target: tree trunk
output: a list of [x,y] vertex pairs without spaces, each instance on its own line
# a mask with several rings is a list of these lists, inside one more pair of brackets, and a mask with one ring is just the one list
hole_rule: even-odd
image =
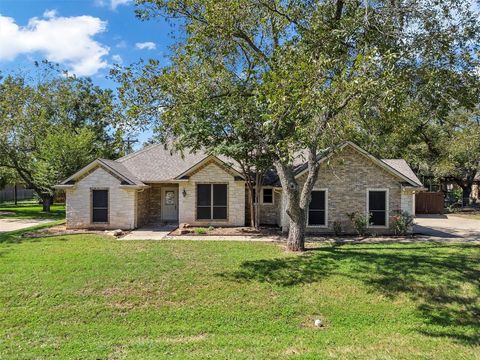
[[51,208],[50,208],[53,203],[53,196],[49,195],[44,195],[43,194],[42,199],[43,212],[45,212],[49,213],[51,210]]
[[253,185],[251,181],[249,181],[247,182],[248,194],[248,199],[249,205],[248,203],[250,214],[250,226],[254,228],[255,226],[255,211],[254,204],[253,189]]
[[257,171],[256,175],[255,184],[256,188],[255,195],[256,193],[255,206],[255,228],[259,230],[260,224],[260,210],[259,206],[260,202],[261,193],[262,177],[264,176]]
[[462,189],[462,206],[468,206],[470,203],[470,198],[472,191],[474,179],[476,175],[476,171],[467,175],[466,180],[462,179],[457,179],[456,182]]
[[292,165],[283,163],[282,161],[276,161],[275,166],[281,182],[283,191],[286,193],[287,201],[286,212],[290,220],[289,232],[287,244],[289,250],[296,251],[304,251],[305,247],[305,233],[307,224],[306,217],[306,212],[310,203],[312,190],[318,177],[319,167],[316,148],[310,148],[308,156],[308,172],[304,183],[301,189],[295,177],[295,173]]
[[468,186],[468,185],[462,187],[462,206],[468,206],[470,203],[470,198],[472,191],[472,185]]
[[17,205],[18,205],[18,201],[17,197],[18,193],[17,183],[15,183],[14,188],[14,204]]
[[292,251],[305,251],[305,240],[306,220],[305,211],[299,208],[295,211],[289,215],[291,221],[290,222],[287,244],[288,249]]

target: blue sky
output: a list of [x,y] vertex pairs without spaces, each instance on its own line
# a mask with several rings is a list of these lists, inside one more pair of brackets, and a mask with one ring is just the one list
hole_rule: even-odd
[[[114,87],[114,83],[105,78],[112,63],[128,64],[143,59],[155,58],[166,64],[170,46],[173,42],[172,34],[173,28],[161,18],[143,22],[135,18],[133,0],[0,0],[0,72],[9,72],[31,67],[32,61],[46,59],[60,64],[71,72],[83,76],[90,76],[95,83],[103,87]],[[142,141],[149,137],[149,133],[140,135],[139,139]]]

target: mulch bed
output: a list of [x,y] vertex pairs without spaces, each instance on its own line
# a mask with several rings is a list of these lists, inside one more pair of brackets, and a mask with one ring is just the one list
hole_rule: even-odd
[[82,234],[89,234],[106,235],[104,231],[94,231],[86,229],[66,229],[66,225],[62,224],[63,225],[58,225],[43,229],[23,233],[21,237],[28,238],[37,238],[53,236],[67,235]]
[[[276,227],[263,227],[258,230],[250,227],[215,227],[210,229],[206,227],[193,227],[180,227],[176,229],[169,234],[171,236],[179,236],[183,235],[194,236],[264,236],[281,235],[281,230]],[[203,229],[203,231],[199,229]]]

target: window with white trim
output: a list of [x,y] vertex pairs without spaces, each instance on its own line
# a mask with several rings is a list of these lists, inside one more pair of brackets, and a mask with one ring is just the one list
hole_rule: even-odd
[[227,220],[227,184],[197,184],[197,220]]
[[369,224],[371,226],[387,226],[387,206],[388,196],[386,190],[368,190],[368,204]]
[[327,219],[326,218],[327,210],[326,212],[327,204],[326,206],[327,196],[325,190],[313,190],[311,194],[311,200],[309,205],[308,214],[308,226],[326,226]]
[[262,203],[265,204],[273,204],[273,189],[271,188],[263,188],[262,193]]

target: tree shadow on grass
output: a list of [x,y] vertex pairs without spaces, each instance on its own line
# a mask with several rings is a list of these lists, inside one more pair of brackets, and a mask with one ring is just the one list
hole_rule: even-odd
[[218,274],[231,281],[250,282],[265,282],[285,287],[318,282],[333,275],[342,276],[361,281],[368,286],[392,299],[404,293],[416,302],[418,312],[425,324],[418,331],[425,335],[439,337],[449,337],[465,344],[480,345],[480,246],[469,244],[453,244],[443,245],[429,244],[422,246],[411,245],[391,247],[359,246],[323,247],[309,251],[303,255],[243,262],[238,271]]

